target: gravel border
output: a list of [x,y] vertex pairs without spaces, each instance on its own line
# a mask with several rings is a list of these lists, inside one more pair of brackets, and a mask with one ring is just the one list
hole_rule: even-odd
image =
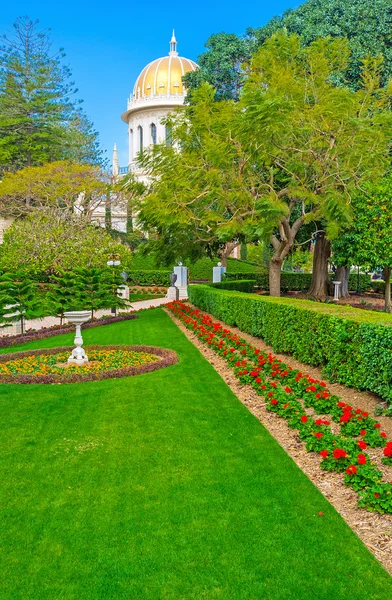
[[[266,410],[266,404],[250,386],[241,385],[226,361],[202,343],[195,334],[186,328],[166,307],[165,312],[214,368],[237,397],[271,434],[279,444],[333,506],[381,564],[392,576],[392,516],[369,512],[357,506],[357,494],[344,484],[341,474],[324,471],[320,468],[320,458],[317,454],[308,452],[295,431],[289,428],[285,420]],[[222,322],[210,315],[215,321],[220,323],[256,346],[270,351],[277,357],[282,356],[277,354],[260,340]],[[284,355],[284,361],[292,366],[312,375],[315,370]],[[342,388],[348,390],[340,385],[340,395],[342,395]],[[355,392],[359,397],[362,393]]]
[[[133,376],[158,370],[177,363],[178,359],[177,354],[173,351],[168,349],[153,346],[137,345],[133,346],[123,345],[96,345],[84,347],[88,355],[88,350],[124,350],[138,352],[144,352],[157,356],[159,361],[138,366],[130,366],[108,371],[104,371],[97,373],[81,373],[40,375],[24,374],[0,375],[0,384],[4,383],[9,384],[67,384],[119,378]],[[31,356],[56,354],[61,352],[72,351],[72,347],[63,347],[59,348],[40,349],[0,355],[0,363],[25,358]]]

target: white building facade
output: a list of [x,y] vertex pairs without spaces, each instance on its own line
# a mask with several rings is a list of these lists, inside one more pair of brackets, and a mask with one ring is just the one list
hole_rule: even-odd
[[168,56],[156,59],[147,65],[141,72],[135,83],[132,93],[127,103],[127,109],[121,117],[128,127],[128,144],[129,148],[128,163],[127,168],[118,168],[118,161],[113,161],[113,176],[122,175],[126,172],[134,172],[136,177],[141,180],[145,179],[145,175],[137,165],[137,156],[140,151],[158,143],[170,143],[170,132],[162,122],[175,107],[183,106],[186,94],[182,81],[183,76],[188,72],[195,71],[198,67],[196,63],[189,59],[179,56],[177,49],[177,41],[173,32]]

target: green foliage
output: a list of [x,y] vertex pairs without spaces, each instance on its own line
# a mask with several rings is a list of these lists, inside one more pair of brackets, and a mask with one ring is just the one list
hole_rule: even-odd
[[[308,273],[283,272],[281,274],[281,291],[284,293],[291,291],[300,291],[305,292],[309,289],[312,279],[312,274]],[[260,290],[269,291],[269,279],[268,274],[257,273],[255,275],[256,285]],[[361,273],[359,279],[361,291],[368,291],[376,286],[372,285],[376,282],[371,281],[370,276],[366,274]],[[230,280],[247,279],[247,272],[226,272],[226,280]],[[352,272],[349,277],[349,291],[356,291],[358,282],[358,275]],[[330,275],[330,282],[334,279],[335,275]]]
[[70,99],[77,91],[70,80],[71,74],[69,68],[62,63],[65,56],[63,51],[53,52],[48,30],[38,30],[38,21],[34,22],[27,17],[16,19],[11,37],[2,36],[2,45],[0,49],[0,170],[17,170],[27,166],[38,165],[56,160],[71,159],[96,164],[102,161],[102,152],[99,147],[97,134],[86,116],[79,107],[79,102]]
[[392,317],[386,314],[370,312],[352,308],[300,300],[259,296],[237,292],[224,291],[201,285],[191,285],[188,291],[190,301],[200,308],[231,325],[237,326],[243,331],[261,338],[277,352],[290,353],[297,359],[311,365],[322,366],[325,374],[332,381],[337,381],[351,387],[372,391],[385,400],[392,401],[392,371],[391,367]]
[[250,51],[252,44],[248,38],[222,32],[222,33],[212,35],[207,41],[205,45],[207,49],[198,59],[199,69],[185,75],[183,79],[188,90],[188,101],[192,102],[192,90],[199,87],[202,83],[207,82],[211,84],[217,91],[217,100],[221,100],[238,99],[243,77],[243,73],[242,64],[249,59]]
[[101,267],[106,264],[108,254],[114,253],[119,254],[122,260],[130,255],[130,251],[122,245],[113,241],[109,235],[101,228],[90,223],[89,219],[59,211],[44,210],[36,212],[28,217],[16,221],[4,232],[4,242],[0,247],[0,270],[14,272],[22,268],[31,275],[36,274],[42,279],[44,273],[49,274],[56,273],[60,271],[72,270],[76,267]]
[[35,167],[26,167],[14,173],[10,172],[5,174],[0,181],[0,214],[9,217],[20,217],[36,212],[40,209],[48,209],[83,215],[91,218],[93,211],[102,204],[102,198],[106,194],[108,187],[104,174],[96,167],[84,164],[75,164],[68,161],[59,161]]
[[21,333],[24,333],[25,320],[42,316],[43,311],[42,300],[36,283],[29,279],[24,272],[19,271],[15,273],[5,273],[0,278],[0,321],[4,327],[16,322],[21,322]]
[[230,290],[234,290],[247,293],[253,293],[255,285],[255,280],[244,280],[226,281],[224,280],[220,282],[213,283],[207,284],[211,287],[221,289]]
[[117,269],[97,268],[87,268],[77,269],[74,271],[78,292],[77,299],[83,309],[90,310],[92,318],[94,317],[94,312],[102,308],[107,308],[112,307],[116,309],[126,307],[126,302],[118,296],[117,291],[118,287],[124,284],[122,277]]
[[362,61],[369,55],[383,57],[385,68],[383,79],[384,85],[392,75],[392,56],[390,50],[390,34],[392,26],[391,0],[374,0],[370,2],[365,0],[309,0],[295,9],[290,9],[284,13],[282,17],[276,17],[264,26],[258,29],[251,29],[247,32],[249,37],[254,39],[255,46],[261,44],[275,32],[284,29],[288,32],[300,35],[302,44],[307,46],[318,38],[330,36],[334,38],[340,37],[348,39],[351,55],[348,65],[343,69],[338,79],[355,88],[360,86]]
[[385,68],[383,79],[383,85],[392,77],[392,57],[390,49],[390,33],[392,26],[391,5],[390,0],[375,0],[371,2],[364,0],[308,0],[295,9],[289,9],[281,16],[272,18],[266,25],[259,28],[249,28],[244,36],[222,33],[212,35],[205,44],[207,50],[198,57],[199,70],[184,77],[192,99],[193,90],[204,82],[210,82],[217,90],[217,98],[238,99],[241,88],[244,82],[244,68],[241,63],[249,63],[251,56],[272,34],[282,30],[299,35],[303,45],[307,46],[317,39],[330,36],[334,38],[347,38],[351,52],[349,64],[341,72],[336,74],[335,80],[355,88],[360,84],[362,61],[368,55],[383,57]]
[[57,275],[50,275],[50,282],[46,287],[46,297],[47,313],[51,315],[56,314],[60,319],[60,324],[62,324],[64,317],[64,312],[79,309],[78,300],[81,290],[81,283],[79,278],[73,271],[64,271],[66,272],[61,272]]
[[148,286],[156,285],[161,286],[170,287],[170,275],[172,271],[155,269],[146,271],[144,270],[132,270],[128,271],[128,275],[129,285]]

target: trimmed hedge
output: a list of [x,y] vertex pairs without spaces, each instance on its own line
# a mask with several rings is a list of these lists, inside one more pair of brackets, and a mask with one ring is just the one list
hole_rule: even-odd
[[229,281],[225,281],[213,283],[208,284],[208,286],[220,289],[233,290],[239,291],[247,293],[253,293],[255,285],[255,280],[247,280]]
[[141,270],[139,271],[130,271],[128,274],[128,285],[149,286],[161,286],[170,287],[170,275],[172,271],[166,270],[155,270],[151,271]]
[[277,352],[289,353],[302,362],[316,366],[322,366],[324,374],[332,381],[337,381],[351,387],[376,393],[383,399],[392,401],[392,315],[361,310],[346,306],[339,306],[297,299],[260,296],[233,291],[215,289],[205,285],[193,285],[188,288],[189,301],[196,306],[222,320],[229,325],[236,326],[243,331],[261,338]]
[[[310,288],[312,277],[312,273],[281,272],[281,292],[285,293],[289,291],[301,291],[305,292]],[[255,273],[256,285],[258,287],[262,290],[269,291],[269,277],[268,273]],[[368,291],[374,282],[371,282],[370,276],[365,274],[360,274],[360,286],[362,291]],[[249,278],[249,274],[244,272],[240,273],[235,273],[230,272],[226,273],[226,280],[236,280]],[[353,273],[349,275],[349,291],[356,291],[357,287],[357,275]],[[334,278],[332,274],[330,277],[331,283]]]

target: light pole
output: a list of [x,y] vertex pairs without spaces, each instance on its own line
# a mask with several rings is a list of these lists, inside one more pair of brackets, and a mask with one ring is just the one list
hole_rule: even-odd
[[[113,296],[115,297],[116,292],[117,288],[115,280],[115,268],[121,265],[120,256],[117,254],[110,254],[112,255],[108,255],[108,259],[107,264],[108,267],[113,268]],[[111,308],[111,313],[115,315],[116,316],[117,311],[117,307],[115,306]]]

